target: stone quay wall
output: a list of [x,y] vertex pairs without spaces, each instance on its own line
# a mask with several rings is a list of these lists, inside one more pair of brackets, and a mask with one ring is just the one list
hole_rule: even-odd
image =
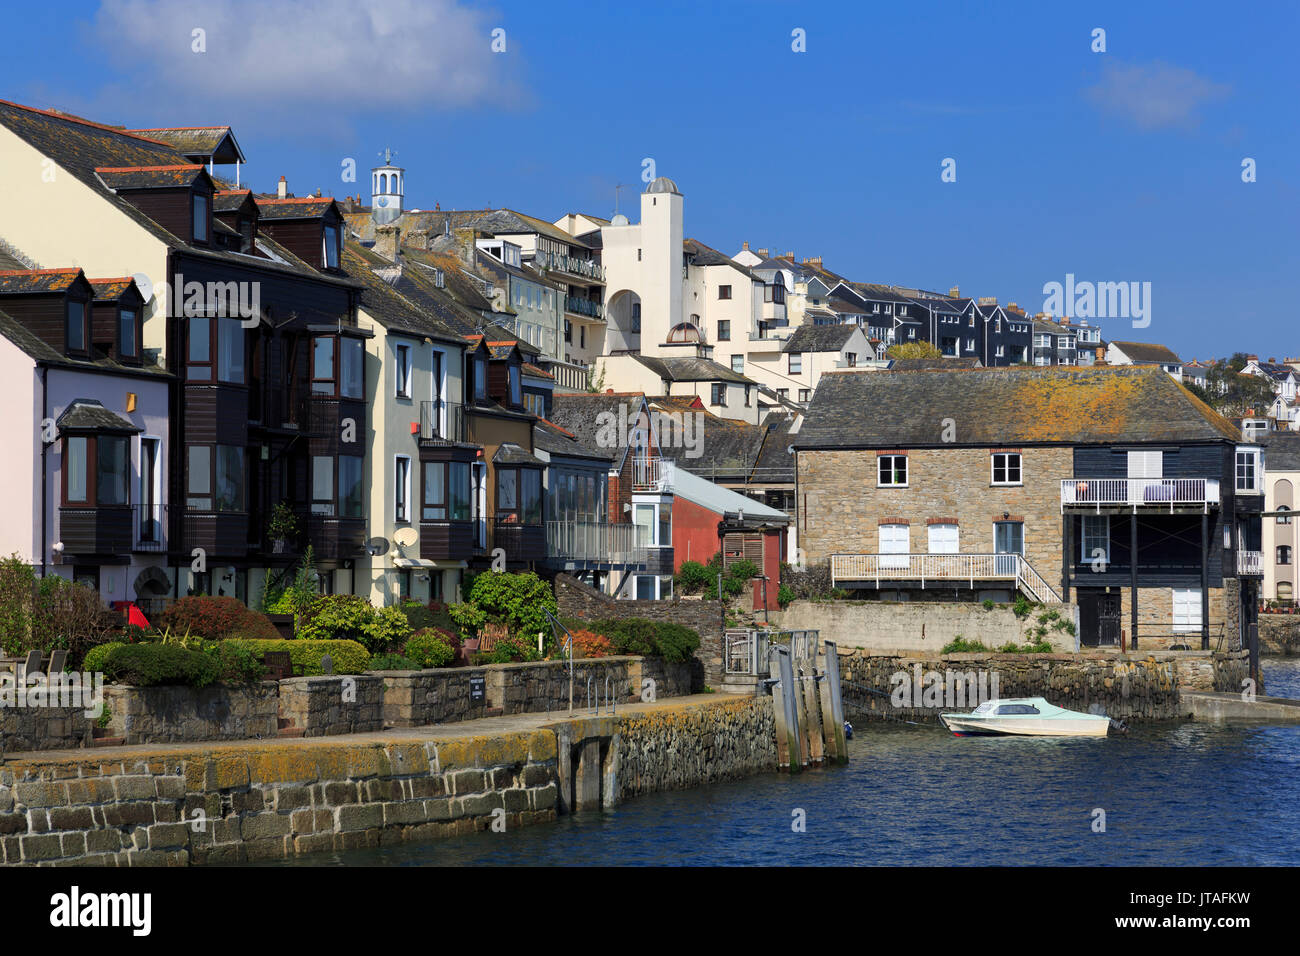
[[696,631],[702,641],[695,655],[698,662],[693,688],[699,691],[705,684],[716,687],[722,683],[722,607],[719,601],[673,599],[665,601],[633,600],[618,600],[595,589],[570,575],[561,573],[556,576],[554,586],[560,616],[586,620],[642,618],[679,624]]
[[[10,752],[50,749],[69,749],[91,746],[96,719],[85,715],[83,707],[0,707],[0,756]],[[105,687],[105,699],[109,692]]]
[[1274,654],[1287,655],[1300,654],[1300,615],[1282,614],[1260,614],[1258,618],[1260,652],[1264,654]]
[[[437,732],[394,731],[348,739],[326,738],[40,753],[11,758],[0,766],[0,861],[6,864],[173,865],[253,861],[429,840],[498,828],[506,831],[554,820],[561,807],[610,805],[639,794],[697,786],[776,769],[772,698],[723,697],[701,702],[672,702],[647,711],[560,721],[531,730],[502,731],[478,736],[438,736]],[[596,802],[561,798],[561,787],[591,788]]]
[[378,731],[384,727],[384,678],[376,674],[342,676],[334,675],[289,678],[279,681],[279,724],[288,732],[306,737],[327,736]]

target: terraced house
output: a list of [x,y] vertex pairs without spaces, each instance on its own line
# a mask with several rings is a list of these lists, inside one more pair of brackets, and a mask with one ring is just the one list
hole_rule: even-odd
[[1264,488],[1262,451],[1158,367],[1054,368],[838,372],[825,374],[803,426],[794,438],[800,542],[808,562],[829,562],[836,583],[866,598],[1008,601],[1017,591],[1035,600],[1077,603],[1083,645],[1240,647],[1255,613],[1261,573],[1261,516]]

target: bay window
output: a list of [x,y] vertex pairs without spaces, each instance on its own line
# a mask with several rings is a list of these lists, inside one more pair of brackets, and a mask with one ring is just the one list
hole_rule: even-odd
[[129,437],[122,435],[100,434],[96,435],[67,435],[64,439],[64,504],[69,505],[126,507],[129,503],[128,483],[131,468]]
[[311,391],[315,394],[324,394],[333,395],[335,391],[334,378],[335,338],[331,336],[320,336],[315,338],[313,343],[312,376]]
[[186,507],[196,511],[241,512],[246,510],[245,489],[246,485],[244,448],[226,445],[189,445],[186,450]]
[[456,521],[471,521],[470,468],[469,462],[423,462],[422,520],[431,521],[451,520]]
[[338,458],[338,512],[339,517],[358,518],[363,517],[363,457],[343,455]]
[[498,522],[536,525],[542,522],[541,471],[534,468],[511,468],[497,469],[497,504],[496,513]]
[[221,317],[216,320],[217,330],[218,380],[223,382],[244,384],[244,329],[240,319],[232,317]]
[[340,393],[341,397],[360,399],[364,398],[364,343],[359,339],[349,337],[341,339],[340,348],[341,371],[340,382]]

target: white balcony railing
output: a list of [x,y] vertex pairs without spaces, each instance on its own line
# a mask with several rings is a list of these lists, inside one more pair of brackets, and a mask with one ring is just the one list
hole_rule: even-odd
[[1061,506],[1095,506],[1099,511],[1102,506],[1122,506],[1158,508],[1165,507],[1171,510],[1176,506],[1199,506],[1205,509],[1220,502],[1219,480],[1212,478],[1078,478],[1061,480]]
[[671,486],[673,463],[659,458],[637,457],[632,460],[632,470],[633,492],[665,492]]
[[637,545],[638,526],[628,523],[577,522],[567,521],[546,521],[547,556],[584,562],[644,565],[647,559],[647,548]]
[[1259,551],[1238,550],[1236,559],[1237,571],[1238,575],[1263,575],[1263,552]]
[[946,582],[965,582],[974,589],[976,582],[1001,581],[1011,582],[1040,602],[1059,602],[1060,598],[1049,584],[1021,555],[1013,553],[945,554],[896,553],[892,554],[831,554],[831,573],[833,587],[837,581],[874,582],[878,589],[881,581],[916,581],[924,589],[929,583]]

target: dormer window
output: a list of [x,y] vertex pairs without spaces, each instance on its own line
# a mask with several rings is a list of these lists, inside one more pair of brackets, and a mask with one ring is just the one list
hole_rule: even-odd
[[69,300],[67,304],[66,323],[66,351],[71,352],[88,352],[87,308],[86,303],[75,300]]
[[119,356],[125,358],[133,358],[137,357],[138,312],[132,308],[122,307],[119,312]]
[[339,246],[340,232],[338,226],[334,224],[328,223],[324,227],[324,240],[323,261],[325,268],[339,269],[340,250]]
[[210,202],[208,195],[196,192],[192,196],[192,226],[193,242],[207,243],[209,239]]
[[487,394],[487,362],[485,357],[481,354],[475,357],[474,372],[474,391],[475,399],[481,401],[486,400]]
[[512,405],[518,406],[522,405],[521,380],[521,370],[519,366],[515,365],[509,365],[509,398]]

